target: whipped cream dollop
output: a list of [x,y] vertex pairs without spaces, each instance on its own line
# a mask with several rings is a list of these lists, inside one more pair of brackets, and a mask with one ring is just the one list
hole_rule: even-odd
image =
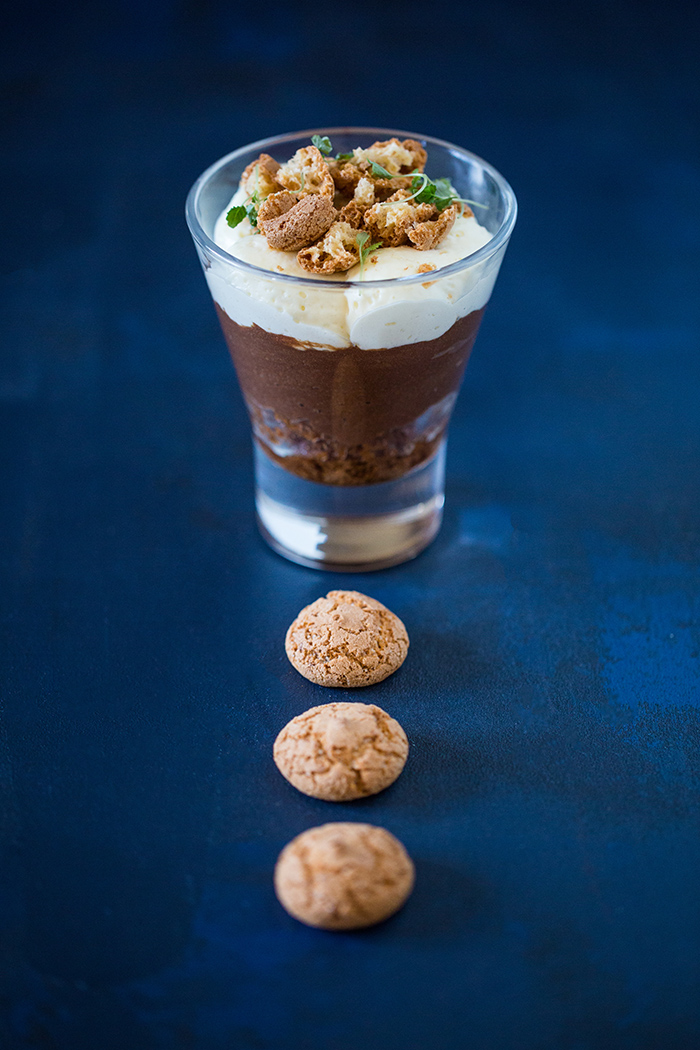
[[[492,234],[470,214],[459,215],[437,247],[423,251],[407,246],[381,248],[369,257],[362,272],[359,264],[344,273],[312,276],[315,281],[323,280],[327,288],[309,282],[309,274],[299,265],[295,253],[276,250],[268,245],[267,240],[245,219],[232,229],[225,218],[230,208],[246,201],[246,192],[240,187],[217,219],[212,238],[223,251],[263,271],[302,279],[298,281],[280,280],[215,259],[207,260],[205,272],[213,299],[235,323],[247,327],[254,324],[270,332],[291,337],[301,345],[310,343],[328,350],[354,345],[366,350],[388,348],[439,338],[460,318],[487,305],[499,269],[503,250],[452,275],[440,276],[441,269],[472,254],[491,240]],[[373,286],[373,282],[411,276],[424,273],[426,280],[407,284]]]

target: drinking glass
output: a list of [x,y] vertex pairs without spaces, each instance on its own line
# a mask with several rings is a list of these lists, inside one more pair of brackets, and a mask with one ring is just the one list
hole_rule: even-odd
[[[468,359],[516,220],[516,200],[508,183],[491,165],[458,146],[424,135],[378,128],[322,128],[264,139],[236,150],[209,167],[194,184],[187,199],[187,219],[235,367],[252,424],[257,519],[262,536],[280,554],[297,563],[321,569],[364,571],[389,567],[418,555],[435,537],[442,521],[447,428]],[[328,279],[261,269],[228,253],[213,240],[216,221],[234,194],[244,169],[264,151],[283,164],[315,134],[330,136],[334,152],[345,153],[391,137],[417,139],[429,153],[426,172],[431,178],[448,177],[460,197],[474,201],[473,214],[491,236],[485,245],[460,260],[430,272],[372,280],[372,262],[381,252],[369,257],[360,281],[341,274]]]

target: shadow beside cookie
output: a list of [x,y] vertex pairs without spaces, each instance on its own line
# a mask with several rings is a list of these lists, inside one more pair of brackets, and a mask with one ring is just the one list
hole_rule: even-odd
[[483,881],[458,869],[439,862],[414,857],[416,880],[413,892],[403,908],[387,921],[364,932],[377,936],[389,934],[400,939],[423,939],[441,943],[459,941],[465,936],[491,929],[499,924],[495,894],[491,887]]

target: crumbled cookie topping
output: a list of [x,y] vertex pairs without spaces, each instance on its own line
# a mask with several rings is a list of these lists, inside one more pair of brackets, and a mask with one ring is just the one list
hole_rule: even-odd
[[356,231],[349,223],[340,221],[333,224],[320,242],[298,252],[297,259],[301,267],[310,272],[328,274],[346,271],[360,261],[360,250],[356,236]]
[[241,185],[249,197],[256,195],[259,200],[263,200],[269,195],[282,189],[281,184],[277,181],[276,176],[280,168],[280,164],[267,154],[261,153],[257,160],[248,165],[241,179]]
[[365,215],[368,209],[373,205],[375,198],[375,191],[373,181],[363,175],[358,181],[354,188],[354,194],[351,200],[340,209],[340,219],[348,223],[354,228],[359,230],[363,225]]
[[258,214],[258,225],[272,248],[285,251],[297,251],[312,244],[325,234],[333,222],[337,215],[331,198],[323,194],[311,194],[299,197],[298,195],[285,190],[271,195],[261,205]]
[[299,265],[310,273],[329,274],[347,271],[360,261],[362,269],[370,251],[404,245],[423,251],[436,247],[451,228],[460,210],[472,214],[447,179],[430,180],[424,172],[428,154],[417,140],[392,138],[336,157],[325,157],[318,146],[328,153],[333,149],[329,139],[314,136],[314,145],[301,148],[283,165],[264,153],[244,170],[240,185],[247,195],[246,204],[232,208],[227,218],[232,227],[245,218],[263,234],[272,248],[297,253]]
[[300,199],[299,195],[286,190],[281,190],[271,194],[264,200],[259,209],[258,214],[258,223],[263,229],[265,223],[270,222],[280,217],[289,211]]
[[372,238],[379,240],[386,246],[397,246],[409,243],[409,232],[417,223],[425,223],[438,214],[434,206],[429,204],[417,204],[411,199],[407,190],[399,190],[388,198],[387,202],[377,204],[368,210],[365,216],[365,224]]
[[345,160],[329,158],[327,164],[335,185],[337,191],[342,194],[352,195],[355,188],[364,174],[360,167]]
[[333,197],[334,189],[334,182],[324,157],[315,146],[300,148],[289,161],[281,166],[276,175],[277,180],[284,188],[304,194],[318,193]]
[[402,142],[396,138],[376,143],[366,149],[354,149],[353,154],[355,163],[362,167],[364,163],[368,165],[374,163],[382,166],[392,176],[410,173],[423,170],[427,159],[427,153],[416,140],[407,139]]
[[416,222],[407,232],[409,241],[419,250],[423,251],[434,248],[453,225],[458,213],[457,205],[451,205],[430,221]]

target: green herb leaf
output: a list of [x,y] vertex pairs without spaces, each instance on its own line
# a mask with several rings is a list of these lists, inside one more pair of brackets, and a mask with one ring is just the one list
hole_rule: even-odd
[[385,169],[385,168],[373,161],[370,161],[371,169],[372,173],[375,177],[382,178],[386,178],[390,179],[394,177]]
[[356,240],[359,250],[360,274],[360,280],[364,280],[364,267],[369,256],[375,251],[381,248],[382,244],[379,242],[368,244],[369,234],[365,231],[359,231],[356,236]]
[[330,138],[326,136],[313,135],[311,139],[312,143],[322,154],[327,155],[332,152],[332,146]]
[[354,157],[354,153],[352,152],[347,153],[337,154],[336,161],[341,161],[343,162],[352,160]]
[[[411,187],[412,192],[410,196],[404,199],[404,203],[410,200],[414,200],[418,203],[433,204],[440,213],[453,203],[463,203],[482,208],[488,209],[488,205],[467,199],[458,196],[449,179],[444,177],[432,180],[424,173],[414,171]],[[384,205],[391,203],[385,200]]]
[[412,193],[412,197],[419,203],[433,203],[436,191],[435,183],[422,173],[418,173],[414,178],[411,185]]
[[432,202],[438,210],[440,212],[446,209],[452,202],[457,195],[448,178],[439,178],[434,181],[435,191]]
[[442,197],[453,197],[457,196],[456,192],[449,179],[444,177],[434,180],[434,184],[438,195]]
[[255,198],[258,195],[254,195],[254,197],[243,206],[250,223],[252,227],[257,227],[257,222],[258,210]]
[[247,207],[240,205],[232,207],[227,213],[226,218],[228,224],[231,228],[235,228],[246,216],[247,212]]

